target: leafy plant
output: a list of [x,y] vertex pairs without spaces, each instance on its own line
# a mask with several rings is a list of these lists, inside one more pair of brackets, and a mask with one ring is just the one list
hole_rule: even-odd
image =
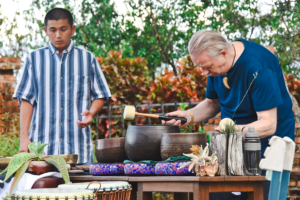
[[47,144],[40,143],[36,144],[33,142],[28,145],[29,150],[33,153],[29,153],[25,152],[16,154],[11,160],[7,168],[3,170],[0,174],[0,175],[6,173],[5,180],[4,178],[3,182],[5,181],[11,176],[15,173],[13,183],[12,183],[9,195],[11,195],[12,192],[15,187],[21,178],[28,168],[31,161],[43,161],[43,160],[53,165],[60,171],[65,182],[66,183],[70,183],[70,181],[67,166],[65,160],[61,157],[57,155],[45,156],[44,157],[44,153],[40,153],[44,150],[43,149]]
[[217,161],[217,157],[214,152],[212,155],[213,156],[208,156],[209,154],[208,143],[207,146],[203,149],[201,144],[201,147],[197,146],[199,145],[192,145],[191,151],[193,152],[190,154],[182,154],[184,155],[191,158],[191,162],[188,162],[181,166],[179,169],[189,166],[189,171],[191,171],[194,167],[197,168],[200,166],[205,166],[205,162],[207,161],[210,163],[218,162]]
[[240,130],[235,124],[235,123],[230,122],[225,124],[225,128],[222,130],[221,129],[221,133],[226,134],[235,133],[240,131]]

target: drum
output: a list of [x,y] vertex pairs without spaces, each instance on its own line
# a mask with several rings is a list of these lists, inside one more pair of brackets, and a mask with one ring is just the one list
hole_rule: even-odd
[[17,199],[24,200],[51,200],[49,199],[58,200],[92,200],[96,197],[93,191],[84,189],[80,189],[62,188],[48,188],[46,189],[37,189],[23,190],[15,192],[11,197],[12,200],[19,200]]
[[[90,182],[75,183],[69,184],[62,184],[58,186],[58,188],[62,188],[81,189],[86,188],[97,193],[98,200],[130,200],[131,191],[132,189],[131,185],[127,182],[123,181],[103,181],[99,182],[97,181],[94,181]],[[101,184],[101,188],[99,190],[99,184]]]

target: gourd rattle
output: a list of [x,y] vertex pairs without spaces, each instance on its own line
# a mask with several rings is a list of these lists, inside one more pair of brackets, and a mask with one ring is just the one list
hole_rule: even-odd
[[133,120],[137,114],[137,116],[143,116],[151,118],[154,118],[167,121],[174,119],[176,120],[180,120],[181,122],[181,124],[185,124],[187,121],[187,119],[183,117],[178,117],[162,115],[151,114],[141,113],[136,112],[136,110],[134,106],[125,106],[124,112],[123,114],[123,118],[126,120]]

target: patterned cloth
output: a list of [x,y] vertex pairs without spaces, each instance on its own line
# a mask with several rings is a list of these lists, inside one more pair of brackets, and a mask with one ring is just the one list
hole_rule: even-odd
[[155,175],[155,165],[148,164],[142,163],[129,163],[124,165],[124,173],[127,175]]
[[90,174],[95,175],[107,175],[120,174],[124,174],[124,164],[122,163],[114,163],[110,164],[100,163],[95,163],[90,165]]
[[48,47],[39,49],[31,53],[27,56],[22,75],[14,93],[13,97],[18,99],[20,105],[22,99],[26,100],[33,105],[33,112],[29,134],[29,140],[37,142],[48,143],[49,145],[44,148],[45,155],[60,154],[79,154],[78,163],[86,163],[92,150],[92,140],[89,126],[81,130],[76,123],[77,120],[83,121],[81,113],[86,110],[90,110],[91,101],[101,98],[107,98],[111,96],[108,86],[99,64],[94,56],[88,51],[75,47],[71,39],[70,45],[63,51],[62,58],[57,50],[50,42]]
[[179,169],[180,167],[190,161],[181,162],[179,161],[177,162],[160,162],[155,165],[155,174],[158,175],[183,175],[192,174],[192,171],[189,171],[189,166],[185,166],[184,168]]

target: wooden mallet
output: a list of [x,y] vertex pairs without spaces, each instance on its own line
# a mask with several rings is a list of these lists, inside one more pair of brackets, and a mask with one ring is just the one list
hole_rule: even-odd
[[185,124],[187,121],[187,119],[183,117],[177,117],[162,115],[150,114],[140,113],[136,112],[136,110],[134,106],[125,106],[125,107],[124,111],[123,116],[125,120],[133,120],[137,114],[137,116],[143,116],[147,117],[154,118],[167,121],[174,119],[176,120],[180,120],[181,122],[181,124]]

